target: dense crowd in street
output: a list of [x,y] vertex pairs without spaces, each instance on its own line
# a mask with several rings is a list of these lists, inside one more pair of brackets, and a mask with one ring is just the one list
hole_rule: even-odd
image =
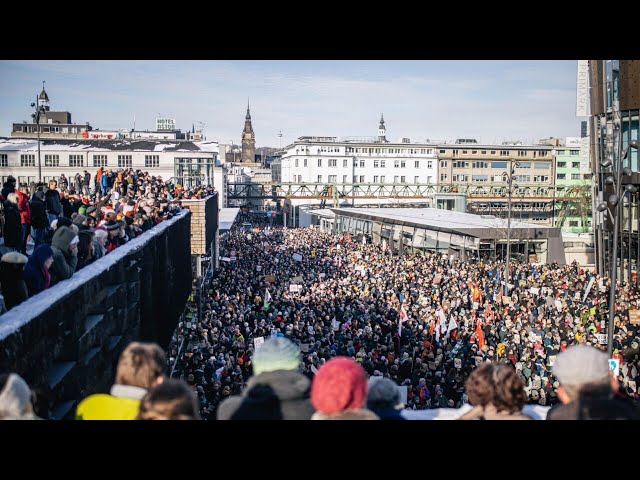
[[206,196],[213,190],[209,186],[185,190],[180,184],[174,185],[140,170],[120,169],[116,171],[100,168],[93,177],[86,170],[70,179],[61,174],[58,181],[52,180],[45,184],[18,185],[15,178],[10,176],[0,192],[0,224],[2,236],[0,247],[0,314],[43,290],[71,277],[74,273],[99,259],[163,221],[171,218],[180,208],[180,200]]
[[[252,378],[255,343],[276,336],[292,340],[302,352],[301,373],[311,380],[326,362],[341,355],[354,359],[370,377],[385,377],[406,388],[406,409],[459,408],[469,401],[465,386],[473,369],[488,361],[510,365],[522,384],[525,403],[549,406],[557,404],[558,379],[551,372],[558,355],[574,344],[587,344],[606,352],[607,281],[574,264],[562,266],[513,263],[509,295],[503,295],[503,265],[489,262],[463,262],[438,253],[405,252],[401,257],[367,241],[353,241],[350,236],[330,234],[312,228],[287,230],[253,222],[254,229],[234,228],[222,246],[221,269],[206,294],[203,318],[186,320],[179,326],[170,349],[170,363],[176,363],[176,374],[196,389],[204,418],[214,418],[221,401],[243,392]],[[625,284],[618,288],[614,345],[614,355],[622,360],[617,394],[630,400],[638,398],[639,326],[628,323],[628,310],[640,307],[637,290]],[[595,280],[585,296],[591,277]]]

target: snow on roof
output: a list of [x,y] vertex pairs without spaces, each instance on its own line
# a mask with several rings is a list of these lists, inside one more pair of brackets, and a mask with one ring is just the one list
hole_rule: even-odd
[[[136,151],[147,152],[151,151],[158,152],[215,152],[211,142],[206,142],[206,148],[202,148],[194,142],[186,141],[177,141],[170,142],[158,140],[90,140],[52,139],[42,139],[40,143],[42,151],[93,151]],[[0,137],[0,151],[37,151],[38,143],[36,139],[26,138],[14,138]]]

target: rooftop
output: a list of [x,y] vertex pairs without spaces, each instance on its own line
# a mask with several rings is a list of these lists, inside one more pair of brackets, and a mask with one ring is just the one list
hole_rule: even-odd
[[[40,141],[42,151],[57,151],[61,150],[82,151],[149,151],[160,152],[165,151],[188,152],[216,152],[218,144],[214,142],[198,142],[174,140],[96,140],[48,139]],[[0,151],[25,150],[37,151],[38,140],[27,138],[14,138],[0,137]]]

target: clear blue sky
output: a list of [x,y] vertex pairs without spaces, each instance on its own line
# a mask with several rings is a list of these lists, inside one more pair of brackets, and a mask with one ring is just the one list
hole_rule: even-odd
[[154,129],[157,115],[176,118],[177,126],[183,130],[204,121],[207,140],[240,142],[249,95],[257,146],[279,146],[278,131],[283,130],[282,146],[303,135],[350,136],[376,136],[380,113],[384,112],[388,139],[395,141],[401,137],[450,141],[460,137],[474,137],[483,142],[500,142],[506,140],[536,141],[546,137],[580,136],[580,121],[575,117],[576,61],[216,61],[47,61],[0,61],[0,136],[9,135],[12,121],[28,120],[32,111],[30,106],[45,79],[52,109],[71,111],[74,123],[90,122],[96,129],[132,128],[135,114],[137,129]]

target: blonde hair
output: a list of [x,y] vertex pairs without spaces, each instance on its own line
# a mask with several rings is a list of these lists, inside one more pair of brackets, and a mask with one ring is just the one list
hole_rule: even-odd
[[154,385],[158,378],[162,376],[166,365],[166,355],[160,346],[154,343],[131,342],[125,349],[120,356],[117,368],[115,383],[117,384],[135,386],[148,389]]
[[167,379],[162,383],[150,389],[140,402],[139,412],[137,418],[139,420],[200,420],[199,407],[199,402],[195,393],[187,383],[181,380],[173,379]]

